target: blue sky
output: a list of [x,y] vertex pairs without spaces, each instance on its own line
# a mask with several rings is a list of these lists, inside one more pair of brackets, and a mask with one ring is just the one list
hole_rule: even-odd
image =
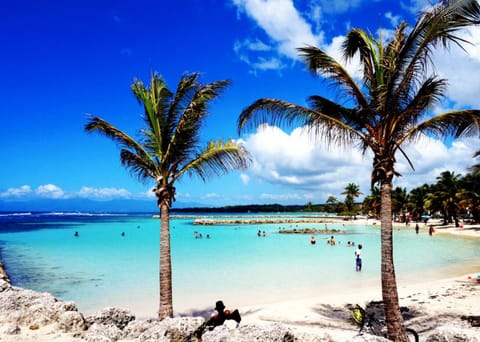
[[[151,184],[141,184],[120,165],[118,148],[104,137],[86,134],[83,130],[87,114],[96,115],[133,134],[141,127],[141,109],[129,89],[134,77],[148,82],[152,71],[163,75],[171,89],[175,89],[180,76],[187,72],[200,72],[204,83],[228,78],[233,83],[219,99],[212,103],[211,112],[202,135],[205,141],[219,137],[241,139],[255,159],[250,170],[236,172],[204,183],[197,179],[186,178],[177,184],[177,201],[212,206],[260,203],[303,204],[308,202],[323,203],[330,194],[342,200],[341,192],[349,182],[354,182],[368,195],[371,159],[351,150],[327,150],[307,137],[300,128],[288,132],[272,127],[237,136],[236,121],[242,109],[258,98],[271,97],[303,104],[308,96],[316,94],[334,96],[325,83],[309,74],[294,49],[309,44],[318,46],[337,56],[342,37],[354,26],[375,32],[381,27],[385,38],[402,19],[412,24],[416,15],[429,1],[350,0],[346,1],[239,0],[131,1],[54,1],[41,2],[28,0],[3,3],[0,15],[0,66],[3,81],[0,85],[1,102],[0,149],[3,161],[0,170],[0,202],[25,201],[36,199],[91,199],[96,200],[153,198],[150,190]],[[394,185],[410,188],[433,181],[444,169],[464,174],[473,161],[471,156],[480,146],[478,140],[458,141],[448,145],[428,138],[407,150],[416,167],[415,172],[409,170],[404,160],[399,159],[397,167],[403,175]],[[480,35],[477,28],[461,33],[474,44],[467,47],[467,53],[454,49],[447,53],[438,53],[435,58],[438,73],[450,80],[448,98],[437,111],[459,108],[480,108],[480,84],[470,76],[480,65]]]

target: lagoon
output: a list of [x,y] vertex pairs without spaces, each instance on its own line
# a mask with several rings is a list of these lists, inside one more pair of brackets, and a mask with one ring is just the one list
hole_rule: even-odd
[[[310,235],[278,234],[279,228],[324,228],[325,223],[226,225],[199,226],[192,223],[200,216],[173,216],[171,222],[171,235],[174,309],[176,314],[184,314],[212,307],[216,300],[221,299],[232,307],[299,299],[322,294],[360,290],[380,284],[380,235],[378,226],[350,223],[328,223],[328,228],[342,230],[334,235],[339,244],[330,247],[326,242],[330,234],[316,234],[316,246],[309,243]],[[148,214],[26,213],[22,215],[3,214],[0,218],[0,237],[1,257],[14,285],[49,292],[61,299],[75,301],[81,312],[90,313],[112,306],[130,309],[140,317],[156,317],[158,301],[159,221]],[[439,235],[429,236],[426,227],[422,223],[420,233],[416,236],[413,226],[394,230],[394,251],[398,284],[462,275],[478,269],[480,257],[480,240]],[[363,245],[363,272],[355,272],[354,248],[346,246],[348,240]],[[257,237],[258,229],[266,232],[266,237]],[[194,231],[201,232],[203,239],[195,239]],[[287,215],[270,214],[269,217],[283,217]],[[221,215],[222,219],[230,216]]]

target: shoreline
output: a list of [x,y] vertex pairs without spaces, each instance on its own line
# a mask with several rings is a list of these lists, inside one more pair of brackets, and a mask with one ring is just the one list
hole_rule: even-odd
[[[134,314],[123,309],[107,308],[90,315],[86,315],[78,311],[74,303],[59,301],[49,294],[18,288],[0,280],[0,340],[9,342],[58,341],[113,341],[128,342],[142,340],[162,340],[161,336],[171,336],[176,329],[184,337],[194,331],[213,311],[214,302],[211,310],[205,310],[189,317],[177,317],[160,321],[153,319],[136,319]],[[233,321],[226,321],[224,325],[204,334],[204,341],[272,341],[288,334],[295,337],[299,341],[369,341],[369,335],[358,335],[359,328],[351,321],[349,309],[356,304],[365,307],[368,302],[381,300],[381,292],[376,288],[365,288],[356,292],[344,293],[330,293],[315,297],[265,304],[238,307],[242,320],[238,329]],[[411,316],[406,322],[407,326],[416,330],[422,341],[478,341],[479,328],[465,318],[478,317],[480,310],[480,282],[476,280],[477,273],[462,276],[398,286],[400,305],[408,308]],[[237,308],[225,303],[228,309],[233,310]],[[144,336],[148,331],[150,338]]]
[[[287,329],[302,342],[301,336],[318,336],[335,341],[355,341],[359,329],[349,321],[348,305],[359,304],[364,307],[367,302],[381,300],[381,286],[368,284],[361,286],[355,284],[349,288],[340,286],[318,295],[287,300],[263,303],[258,301],[253,305],[225,302],[228,309],[238,308],[242,316],[241,329],[236,329],[226,324],[220,332],[228,335],[244,333],[242,329],[256,331],[269,331],[273,329]],[[413,279],[397,279],[400,306],[407,306],[417,316],[407,323],[418,331],[423,342],[431,334],[462,336],[466,336],[465,341],[479,341],[475,338],[480,332],[480,328],[473,327],[466,321],[461,319],[462,316],[480,316],[480,283],[476,279],[480,271],[480,264],[478,269],[473,265],[474,272],[463,274],[460,267],[453,277],[451,272],[438,276],[433,280],[427,277],[423,280]],[[3,295],[6,289],[15,287],[10,284],[0,259],[0,315],[0,339],[8,342],[19,341],[77,341],[90,330],[82,330],[74,334],[58,328],[57,324],[50,321],[37,329],[35,325],[19,322],[19,314],[12,312],[2,312]],[[436,225],[436,233],[476,239],[480,238],[480,226],[467,225],[462,228]],[[199,317],[207,318],[213,310],[214,302],[210,309],[189,312],[188,316],[197,316],[196,325]],[[336,221],[348,224],[366,224],[380,228],[379,221],[375,225],[372,220],[359,219],[354,221]],[[408,226],[394,222],[394,228],[414,230],[415,224]],[[180,317],[178,312],[174,320],[191,320],[191,317]],[[136,339],[121,338],[117,341],[135,341]],[[422,225],[421,229],[425,230],[427,226]],[[266,338],[257,341],[270,341]],[[25,290],[28,294],[35,291]],[[39,303],[27,303],[34,306]],[[204,341],[209,341],[206,335]]]

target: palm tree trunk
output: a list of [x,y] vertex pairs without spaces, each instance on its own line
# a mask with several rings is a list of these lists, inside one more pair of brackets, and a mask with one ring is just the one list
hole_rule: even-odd
[[403,324],[403,318],[400,311],[393,259],[393,234],[392,211],[392,186],[391,182],[386,181],[381,183],[381,266],[382,294],[389,338],[395,341],[409,341],[404,329]]
[[160,301],[158,315],[159,319],[162,320],[168,317],[173,317],[172,283],[171,259],[170,242],[169,215],[169,208],[167,204],[162,204],[160,207],[161,218],[160,229],[160,247],[159,284],[159,289]]

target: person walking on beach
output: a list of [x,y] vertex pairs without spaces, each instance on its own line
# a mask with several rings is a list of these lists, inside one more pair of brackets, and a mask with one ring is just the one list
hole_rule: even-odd
[[363,246],[361,245],[363,244],[359,244],[357,250],[355,250],[356,262],[356,271],[359,272],[361,271],[362,267],[361,250]]
[[416,234],[420,233],[419,232],[419,226],[417,222],[415,228]]
[[430,225],[429,228],[429,235],[432,236],[434,231],[433,225]]

